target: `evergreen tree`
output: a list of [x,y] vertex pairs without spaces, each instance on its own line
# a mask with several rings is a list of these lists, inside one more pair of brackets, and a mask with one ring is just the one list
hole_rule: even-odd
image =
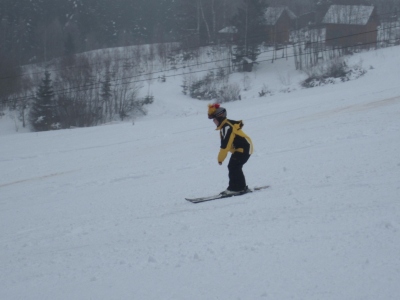
[[242,4],[239,6],[237,14],[232,19],[232,23],[238,31],[238,38],[235,45],[233,63],[241,62],[244,57],[250,58],[251,60],[256,61],[258,56],[260,53],[260,46],[265,40],[265,12],[267,8],[266,0],[243,0]]
[[66,67],[73,66],[75,63],[75,54],[76,52],[75,43],[73,39],[73,37],[71,33],[68,33],[67,36],[66,40],[64,42],[64,52],[63,63],[64,67]]
[[6,104],[8,96],[18,93],[20,90],[22,82],[22,71],[20,68],[16,68],[13,64],[12,60],[4,53],[0,47],[0,104],[3,100]]
[[64,43],[64,55],[70,57],[70,56],[74,56],[76,52],[76,49],[74,41],[71,33],[69,33],[68,32],[67,37]]
[[52,81],[50,78],[50,73],[46,70],[44,79],[42,79],[42,83],[39,87],[33,102],[30,112],[30,123],[32,127],[35,131],[46,131],[57,128],[56,111],[54,101],[54,93],[52,85]]
[[103,114],[104,120],[102,121],[107,121],[107,120],[111,121],[113,117],[114,113],[113,99],[112,90],[111,78],[112,74],[110,72],[106,72],[104,82],[102,83],[101,92],[101,98],[103,102],[104,112],[103,111],[104,115]]

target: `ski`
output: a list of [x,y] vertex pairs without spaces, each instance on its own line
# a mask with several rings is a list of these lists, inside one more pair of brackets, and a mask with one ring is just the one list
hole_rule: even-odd
[[239,196],[243,195],[256,191],[268,188],[269,186],[267,185],[265,186],[258,186],[250,189],[250,187],[247,191],[238,193],[237,194],[223,195],[220,194],[206,197],[194,198],[186,198],[184,199],[192,203],[200,203],[208,201],[226,198]]

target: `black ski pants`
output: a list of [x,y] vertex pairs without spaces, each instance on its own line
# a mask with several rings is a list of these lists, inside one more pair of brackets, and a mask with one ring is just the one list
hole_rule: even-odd
[[242,170],[243,166],[248,160],[250,157],[250,155],[245,153],[235,152],[231,155],[231,157],[228,165],[229,175],[229,185],[228,189],[232,191],[239,191],[243,190],[246,186],[246,182],[245,177]]

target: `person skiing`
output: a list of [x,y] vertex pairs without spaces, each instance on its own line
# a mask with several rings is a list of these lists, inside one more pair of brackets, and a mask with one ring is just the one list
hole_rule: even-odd
[[253,152],[253,145],[251,139],[242,131],[243,123],[242,121],[228,120],[226,109],[222,107],[217,103],[208,105],[208,118],[212,119],[220,133],[221,144],[218,156],[218,162],[220,166],[227,156],[228,152],[232,153],[228,164],[229,176],[229,185],[227,189],[220,194],[225,195],[231,195],[245,193],[248,189],[242,167],[248,160]]

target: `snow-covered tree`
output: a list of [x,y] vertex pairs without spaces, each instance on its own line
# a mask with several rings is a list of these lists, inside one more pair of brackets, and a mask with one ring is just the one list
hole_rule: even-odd
[[39,87],[35,97],[31,108],[29,117],[32,128],[36,131],[46,131],[58,128],[57,127],[57,121],[55,105],[54,100],[55,95],[54,94],[51,77],[50,73],[46,70],[44,79],[42,79],[42,83]]
[[236,42],[233,55],[234,55],[234,62],[241,62],[246,57],[256,62],[258,56],[260,53],[260,46],[265,40],[265,32],[264,27],[265,17],[264,15],[267,8],[266,0],[243,0],[241,5],[239,6],[237,14],[232,18],[232,23],[238,31],[238,38]]

